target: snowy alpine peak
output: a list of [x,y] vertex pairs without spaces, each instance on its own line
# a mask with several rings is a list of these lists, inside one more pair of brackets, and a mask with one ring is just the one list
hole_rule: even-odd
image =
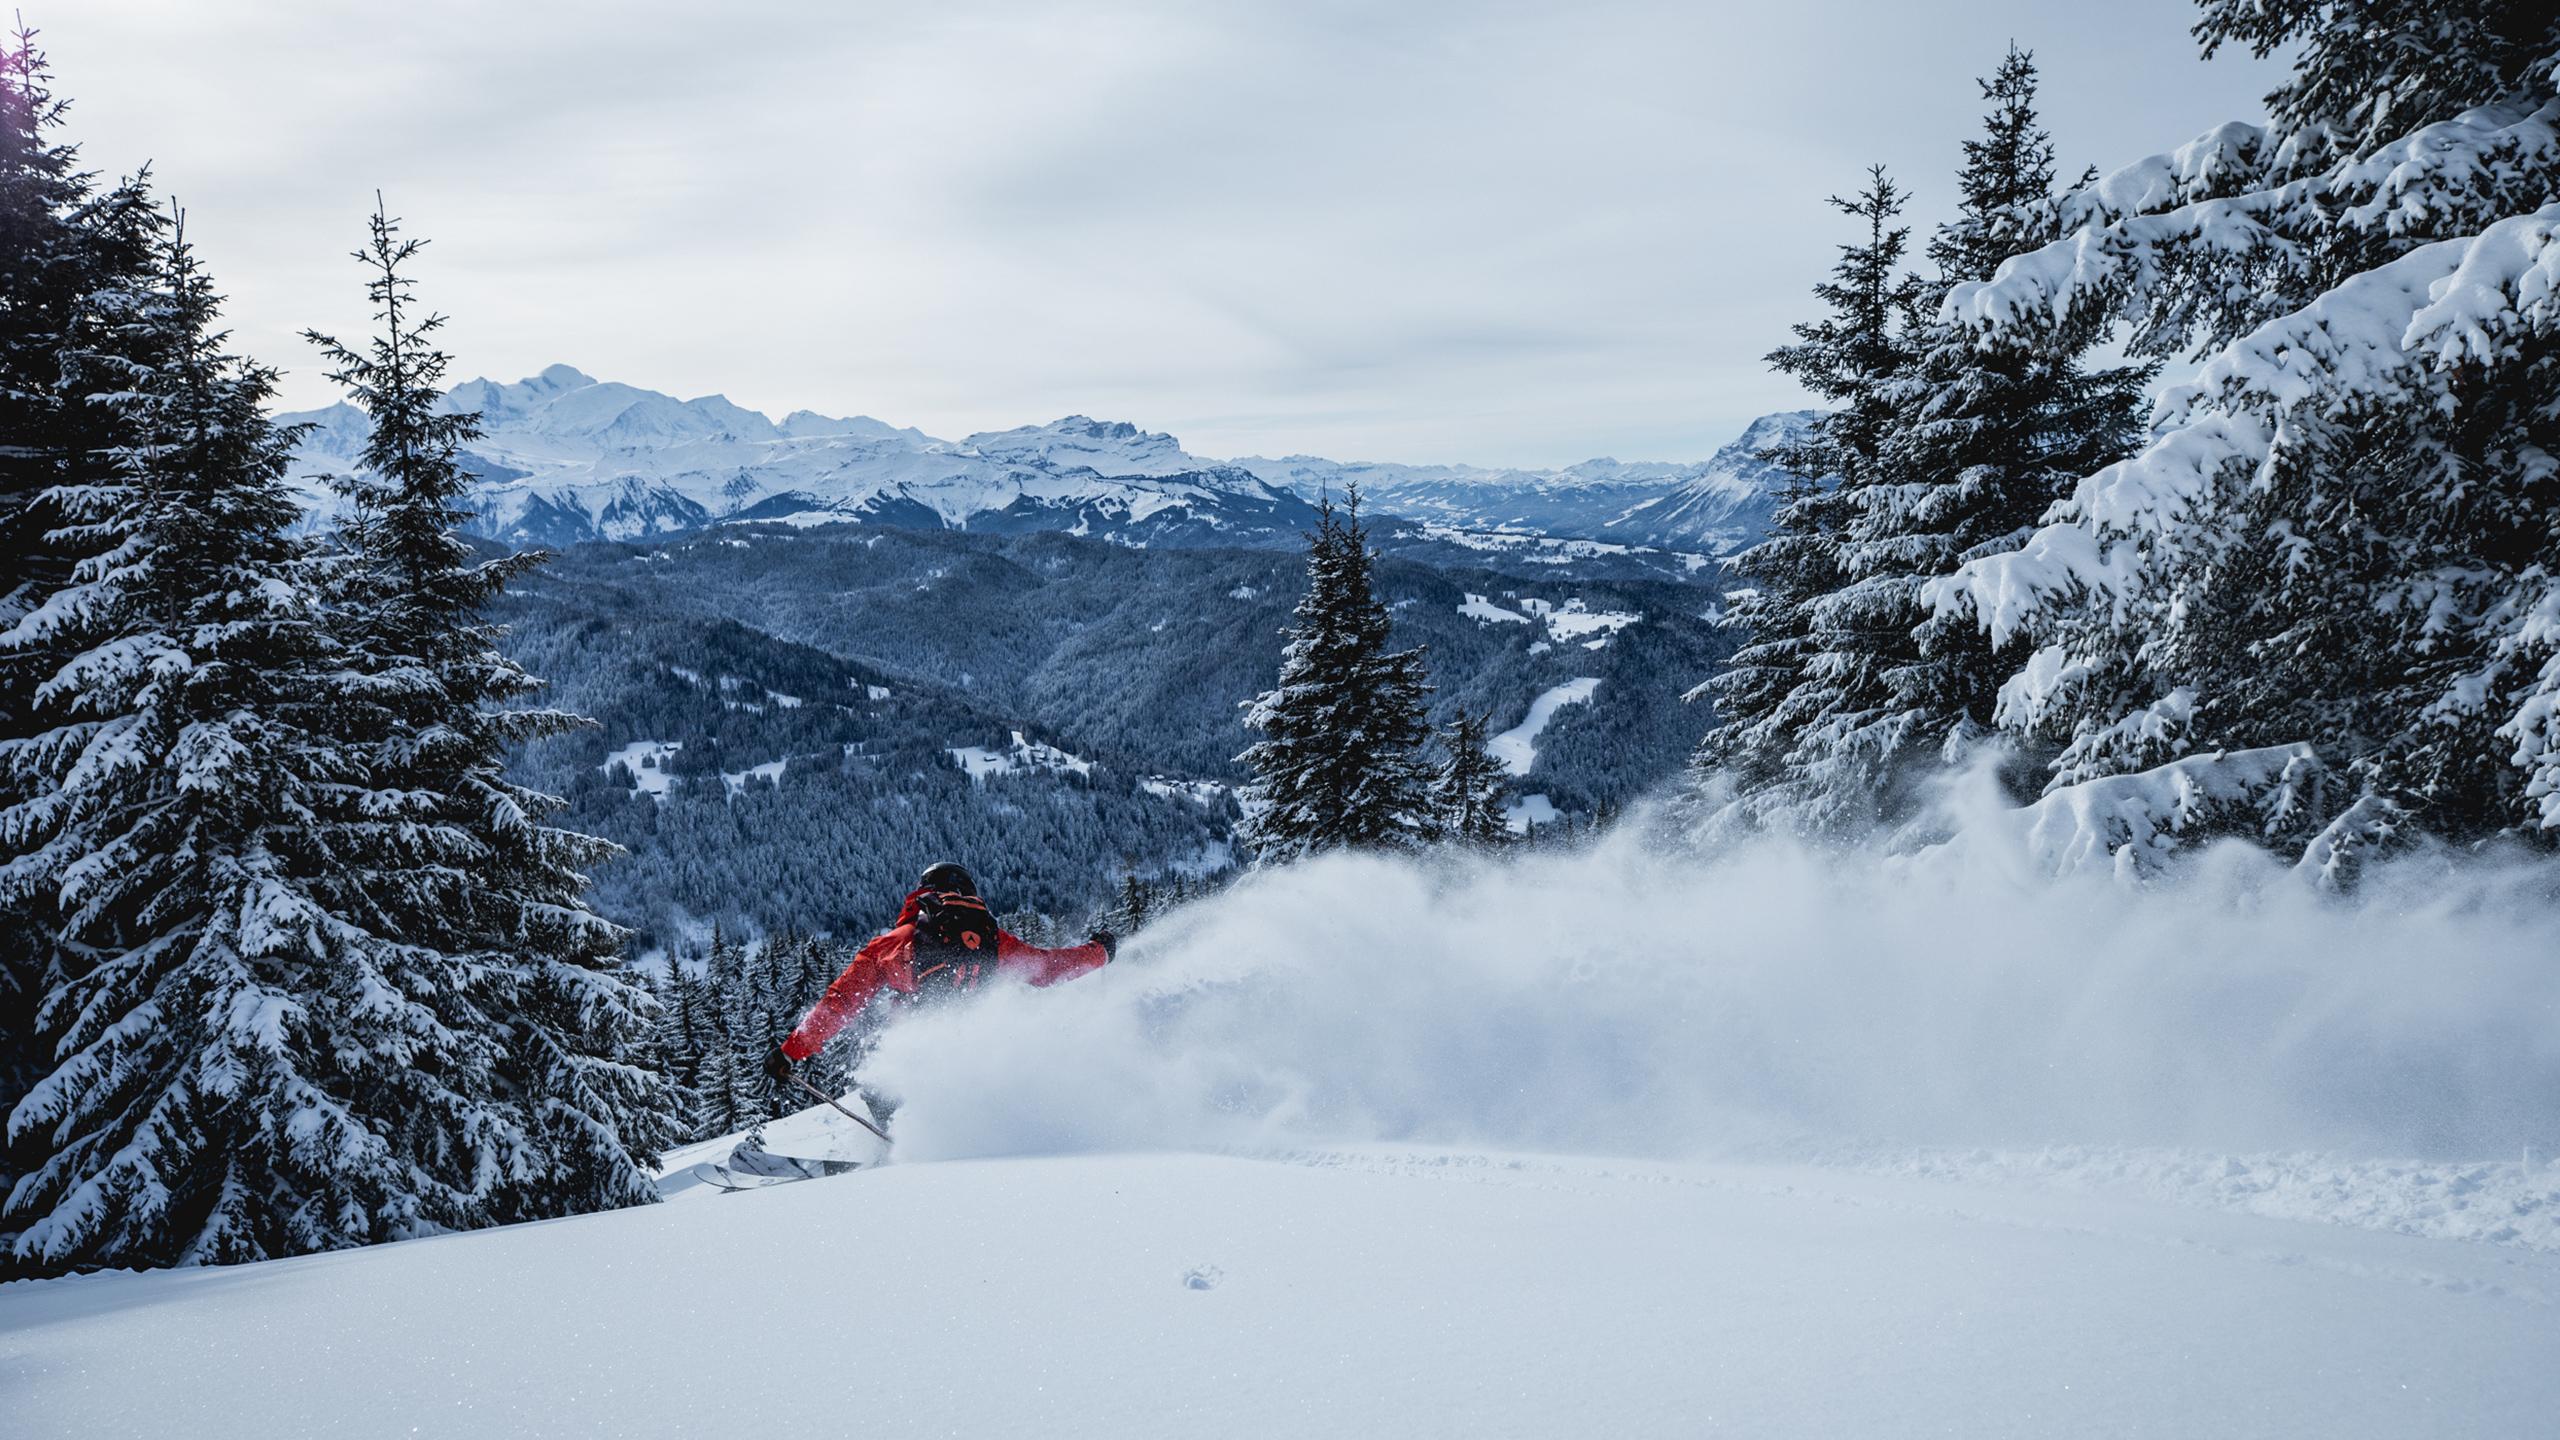
[[370,437],[371,423],[366,413],[348,402],[341,401],[320,410],[278,417],[284,423],[297,423],[305,427],[299,447],[304,458],[324,458],[340,469],[360,452]]
[[792,411],[775,427],[782,435],[791,438],[810,438],[836,436],[850,436],[875,439],[899,439],[922,444],[935,443],[923,432],[912,427],[897,427],[867,416],[833,417],[805,409]]
[[1768,449],[1804,437],[1820,411],[1776,412],[1753,421],[1742,434],[1667,490],[1613,518],[1603,530],[1608,536],[1659,547],[1728,554],[1753,542],[1765,529],[1788,475],[1762,457]]
[[1710,460],[1682,484],[1682,491],[1693,494],[1714,493],[1739,497],[1766,493],[1783,484],[1784,474],[1761,456],[1775,446],[1797,442],[1806,437],[1821,411],[1803,410],[1774,413],[1758,418],[1749,425],[1740,437],[1720,448]]
[[556,364],[512,384],[479,377],[453,388],[442,403],[447,411],[478,413],[490,440],[503,448],[511,441],[569,454],[586,448],[655,447],[678,443],[728,440],[750,441],[840,436],[929,442],[929,437],[866,417],[834,417],[807,410],[796,411],[778,423],[717,393],[688,400],[618,382],[601,381],[570,365]]
[[1249,457],[1232,463],[1308,498],[1356,485],[1377,508],[1441,525],[1480,532],[1522,531],[1705,554],[1723,554],[1755,540],[1781,477],[1756,458],[1761,450],[1800,433],[1818,412],[1793,411],[1763,416],[1706,462],[1624,461],[1604,456],[1553,469],[1338,462],[1314,456]]
[[[980,434],[959,445],[873,419],[795,410],[780,423],[717,394],[685,400],[556,365],[514,383],[477,378],[454,388],[442,403],[448,411],[478,414],[484,432],[467,447],[465,464],[483,478],[470,499],[479,531],[518,543],[563,544],[598,538],[632,539],[732,521],[869,522],[1011,531],[1053,529],[1139,544],[1240,543],[1294,533],[1312,521],[1309,506],[1243,471],[1190,457],[1171,436],[1078,415],[1041,426]],[[310,425],[295,469],[315,514],[337,503],[322,477],[349,469],[370,431],[363,413],[343,405],[282,419]]]
[[964,448],[992,459],[1059,469],[1085,468],[1103,476],[1163,476],[1212,469],[1217,463],[1188,455],[1172,435],[1144,430],[1127,422],[1099,421],[1083,415],[1071,415],[1046,424],[971,435],[963,443]]
[[[1769,416],[1705,464],[1594,459],[1554,470],[1350,463],[1310,456],[1222,461],[1190,454],[1173,435],[1077,413],[1043,424],[973,434],[955,443],[870,418],[796,410],[779,422],[717,394],[682,399],[557,364],[515,382],[476,378],[449,391],[443,407],[480,416],[483,430],[465,461],[483,480],[471,500],[483,532],[522,543],[562,544],[597,538],[632,539],[740,519],[815,524],[854,521],[1009,530],[1054,529],[1139,543],[1258,543],[1311,523],[1310,498],[1359,486],[1379,512],[1475,531],[1549,535],[1720,554],[1754,538],[1751,455],[1805,417]],[[343,404],[281,419],[308,425],[296,471],[316,513],[335,503],[322,477],[350,469],[370,432],[364,413]],[[1716,498],[1671,512],[1664,503],[1703,485]]]
[[554,365],[536,376],[507,385],[478,378],[455,388],[444,400],[447,410],[478,413],[490,437],[539,442],[572,450],[584,448],[653,447],[688,441],[732,439],[754,441],[779,438],[780,432],[767,417],[714,394],[687,401],[622,383],[599,381],[567,365]]

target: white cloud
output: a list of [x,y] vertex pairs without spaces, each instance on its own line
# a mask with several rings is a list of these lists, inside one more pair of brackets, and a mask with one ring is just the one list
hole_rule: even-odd
[[1820,199],[1881,158],[1935,206],[1977,108],[1971,84],[2011,36],[2041,52],[2049,113],[2071,160],[2123,161],[2255,107],[2271,66],[2193,60],[2181,0],[2110,7],[1807,0],[1781,7],[1632,3],[1093,3],[573,3],[471,0],[398,10],[326,0],[86,0],[37,14],[93,163],[119,169],[150,158],[230,291],[240,343],[287,370],[295,404],[328,398],[298,330],[363,328],[359,275],[346,260],[376,185],[433,245],[419,271],[468,372],[513,378],[556,360],[685,395],[718,390],[757,408],[862,411],[948,435],[1086,411],[1172,429],[1196,450],[1515,462],[1702,455],[1754,414],[1800,401],[1757,357],[1782,339],[1841,236]]

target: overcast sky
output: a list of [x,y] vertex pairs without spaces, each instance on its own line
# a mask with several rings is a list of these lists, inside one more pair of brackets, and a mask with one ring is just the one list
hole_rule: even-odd
[[332,399],[298,330],[365,328],[356,244],[376,186],[430,247],[416,271],[466,375],[514,379],[555,361],[684,396],[715,392],[768,412],[865,413],[950,436],[1081,412],[1174,431],[1196,452],[1549,465],[1589,456],[1693,460],[1800,394],[1762,366],[1845,236],[1823,200],[1881,160],[1917,193],[1920,224],[1944,215],[1958,143],[1980,123],[1975,86],[2011,38],[2036,50],[2066,168],[2126,163],[2232,118],[2257,118],[2277,68],[2244,56],[2196,59],[2186,0],[1756,0],[1752,3],[1063,0],[611,0],[254,0],[26,0],[93,166],[152,164],[229,293],[241,347],[286,370],[290,403]]

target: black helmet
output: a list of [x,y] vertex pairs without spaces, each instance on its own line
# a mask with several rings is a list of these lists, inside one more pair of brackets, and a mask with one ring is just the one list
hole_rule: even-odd
[[976,896],[978,892],[974,880],[966,868],[956,862],[942,861],[927,867],[920,876],[919,887],[927,890]]

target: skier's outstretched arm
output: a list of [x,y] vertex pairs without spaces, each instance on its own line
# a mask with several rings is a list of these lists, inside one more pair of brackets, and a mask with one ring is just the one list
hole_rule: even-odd
[[1035,986],[1044,986],[1100,968],[1110,959],[1110,945],[1100,940],[1086,945],[1051,949],[1031,945],[1008,932],[999,930],[998,967],[1000,973],[1021,978]]
[[807,1060],[848,1024],[882,987],[912,994],[916,986],[912,971],[913,925],[904,923],[867,943],[806,1014],[779,1049],[794,1062]]

